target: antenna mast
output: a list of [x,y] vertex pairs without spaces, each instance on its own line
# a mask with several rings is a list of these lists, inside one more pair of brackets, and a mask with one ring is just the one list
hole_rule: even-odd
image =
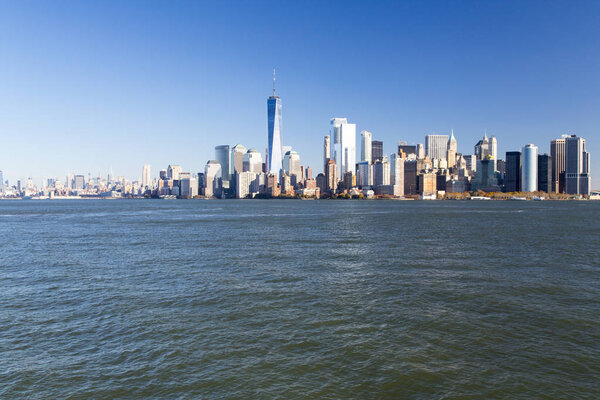
[[275,68],[273,71],[273,95],[275,98],[275,85],[276,81],[275,74]]

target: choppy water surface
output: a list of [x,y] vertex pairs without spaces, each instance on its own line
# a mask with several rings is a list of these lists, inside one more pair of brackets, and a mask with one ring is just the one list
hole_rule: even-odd
[[600,202],[242,201],[121,201],[0,201],[0,398],[423,398],[600,398]]

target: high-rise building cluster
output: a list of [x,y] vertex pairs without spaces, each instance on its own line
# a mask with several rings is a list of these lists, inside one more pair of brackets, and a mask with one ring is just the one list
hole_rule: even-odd
[[[298,152],[288,145],[284,145],[282,133],[282,100],[276,95],[274,74],[272,95],[267,98],[267,143],[264,156],[255,148],[248,149],[243,145],[219,145],[214,148],[214,159],[209,160],[200,172],[185,172],[180,165],[168,165],[166,169],[160,170],[158,178],[152,178],[150,165],[143,165],[141,180],[131,182],[120,176],[116,180],[111,172],[106,179],[70,173],[63,182],[58,179],[47,179],[39,191],[30,178],[24,186],[19,180],[13,187],[6,183],[0,170],[0,196],[32,196],[36,195],[61,196],[90,196],[119,197],[126,196],[236,198],[291,196],[324,197],[341,195],[352,196],[376,196],[436,198],[445,193],[478,192],[550,192],[577,195],[589,195],[591,186],[590,169],[590,156],[586,149],[585,139],[572,135],[565,135],[550,142],[550,154],[539,154],[538,147],[528,143],[519,151],[508,151],[504,160],[498,158],[498,143],[495,136],[488,137],[487,133],[474,145],[473,154],[460,153],[453,129],[449,134],[428,134],[423,143],[411,144],[401,141],[390,155],[384,154],[382,141],[375,140],[372,131],[363,130],[357,139],[356,124],[349,122],[347,118],[330,118],[329,134],[324,137],[322,170],[315,177],[310,166],[303,166]],[[361,147],[357,159],[357,141]]]

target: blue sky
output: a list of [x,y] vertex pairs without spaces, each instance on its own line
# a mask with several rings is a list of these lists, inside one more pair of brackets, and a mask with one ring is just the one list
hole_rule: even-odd
[[111,166],[116,174],[138,179],[144,162],[151,164],[153,177],[170,163],[181,164],[186,171],[202,171],[206,162],[214,156],[214,145],[239,143],[264,151],[266,144],[266,98],[270,95],[272,68],[277,68],[277,88],[283,102],[283,142],[299,151],[303,163],[320,171],[323,136],[328,133],[330,117],[346,117],[384,142],[384,152],[393,153],[398,141],[421,142],[427,133],[448,133],[454,128],[460,152],[469,154],[484,131],[497,136],[500,155],[532,142],[548,153],[550,140],[566,132],[585,137],[592,155],[592,187],[600,187],[594,178],[600,177],[600,81],[600,2],[409,1],[405,2],[263,1],[228,2],[172,1],[5,1],[0,6],[0,168],[11,182],[31,176],[39,183],[43,177],[63,176],[68,172],[106,176]]

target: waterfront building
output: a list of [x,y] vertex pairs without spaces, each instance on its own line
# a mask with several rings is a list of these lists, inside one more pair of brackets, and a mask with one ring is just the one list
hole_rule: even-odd
[[179,179],[179,175],[182,171],[182,167],[179,165],[169,165],[167,169],[167,175],[168,179],[177,180]]
[[343,184],[344,189],[348,189],[348,190],[356,186],[356,179],[354,174],[353,173],[349,171],[344,174],[343,180],[342,184]]
[[589,195],[591,182],[590,173],[590,155],[586,150],[586,146],[585,139],[573,135],[565,139],[565,190],[567,194]]
[[283,164],[283,168],[284,172],[291,176],[294,175],[296,176],[296,179],[300,179],[302,176],[301,172],[300,157],[296,151],[291,150],[286,152],[284,157]]
[[274,70],[273,79],[273,95],[269,97],[267,101],[268,117],[268,140],[267,171],[270,173],[278,174],[282,168],[283,154],[282,143],[282,105],[280,97],[276,96],[275,85],[275,72]]
[[268,173],[267,177],[266,178],[266,194],[270,196],[275,197],[279,196],[281,192],[280,187],[278,183],[279,179],[278,180],[279,174],[277,173]]
[[358,168],[358,175],[357,184],[361,187],[365,187],[373,185],[373,164],[366,161],[362,161],[357,164]]
[[316,177],[315,181],[316,185],[320,190],[321,193],[325,193],[329,191],[328,188],[326,175],[323,173],[319,173]]
[[144,164],[142,174],[142,187],[143,189],[147,189],[151,188],[151,169],[150,165],[146,164]]
[[222,176],[221,165],[215,160],[209,160],[205,166],[204,179],[205,186],[204,187],[204,195],[207,197],[211,197],[220,195],[220,186],[219,182]]
[[570,135],[562,135],[561,139],[555,139],[551,140],[550,149],[550,155],[552,159],[552,191],[559,193],[565,193],[565,145],[566,139]]
[[[330,136],[333,141],[333,145],[331,149],[331,156],[329,157],[335,161],[336,165],[340,165],[340,160],[341,154],[339,148],[341,145],[341,135],[340,133],[342,124],[347,124],[347,118],[332,118],[330,121]],[[327,161],[325,161],[326,167],[327,169]]]
[[521,189],[521,152],[517,151],[513,151],[509,152],[506,152],[506,169],[505,176],[504,180],[505,192],[519,192]]
[[84,189],[85,181],[84,175],[76,175],[74,176],[73,185],[73,189],[78,190],[82,190]]
[[406,160],[404,164],[404,191],[405,195],[414,195],[418,194],[418,181],[417,177],[418,167],[418,160]]
[[372,133],[368,131],[364,130],[361,133],[361,162],[366,161],[370,163],[372,160],[372,156],[371,152],[372,148]]
[[472,190],[475,191],[481,190],[487,192],[499,192],[500,190],[498,178],[498,175],[495,170],[495,163],[490,153],[485,160],[477,160],[477,170],[474,178],[472,182]]
[[446,182],[446,189],[445,189],[447,193],[462,193],[466,191],[466,180],[452,179]]
[[381,160],[383,157],[383,142],[381,141],[372,141],[371,144],[371,158],[372,156],[371,162],[373,162],[376,160]]
[[180,176],[179,185],[180,196],[187,198],[192,198],[198,195],[198,183],[196,178],[191,176],[191,174],[188,173],[183,177]]
[[521,167],[521,191],[526,192],[533,192],[537,191],[537,173],[538,169],[537,165],[538,147],[532,144],[529,144],[522,148]]
[[236,198],[241,199],[245,198],[249,196],[252,197],[253,191],[254,182],[256,179],[257,174],[252,171],[244,171],[236,175]]
[[376,160],[373,166],[373,176],[375,186],[386,185],[390,185],[390,165],[386,156],[381,159]]
[[340,135],[339,154],[340,164],[338,168],[339,169],[338,176],[342,177],[347,172],[354,172],[356,161],[355,146],[356,148],[356,124],[342,123],[339,130]]
[[552,161],[551,157],[547,153],[542,155],[538,155],[538,169],[537,173],[538,177],[538,191],[548,192],[552,192]]
[[435,159],[439,160],[446,159],[447,155],[448,145],[449,140],[448,135],[439,135],[431,134],[425,136],[425,152],[428,157],[433,160]]
[[393,187],[392,191],[394,196],[404,196],[404,165],[405,161],[403,154],[392,154],[390,157],[391,170],[390,183]]
[[241,144],[236,144],[231,150],[230,162],[230,166],[231,170],[230,171],[232,181],[235,174],[243,172],[243,165],[244,157],[247,152],[246,147]]
[[337,185],[337,170],[335,161],[333,159],[329,159],[328,161],[325,175],[326,179],[326,192],[335,192]]
[[4,184],[3,173],[0,169],[0,193],[3,193],[4,191]]
[[324,138],[324,146],[323,151],[324,149],[323,156],[323,171],[325,171],[327,163],[327,162],[331,157],[332,159],[331,148],[331,136],[327,135]]
[[431,172],[423,172],[418,175],[419,183],[419,194],[422,196],[429,196],[437,194],[437,178],[435,173]]
[[231,161],[230,146],[228,145],[219,145],[215,147],[215,159],[221,166],[222,183],[227,187],[229,185],[224,183],[229,181],[231,173],[232,173],[230,163],[231,165]]
[[262,172],[262,157],[260,153],[256,149],[252,148],[253,149],[248,150],[244,156],[243,161],[243,173],[248,171],[253,172],[257,174]]

